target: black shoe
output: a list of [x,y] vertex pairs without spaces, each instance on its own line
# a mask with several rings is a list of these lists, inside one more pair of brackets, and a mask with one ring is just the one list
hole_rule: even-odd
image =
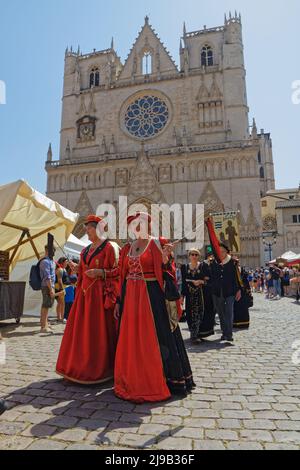
[[220,341],[226,341],[226,337],[222,335],[222,338],[221,336]]
[[8,410],[8,405],[5,401],[1,399],[0,402],[0,415],[1,415],[6,411]]
[[232,336],[231,338],[226,338],[227,343],[228,342],[232,342],[230,343],[234,342],[234,340]]

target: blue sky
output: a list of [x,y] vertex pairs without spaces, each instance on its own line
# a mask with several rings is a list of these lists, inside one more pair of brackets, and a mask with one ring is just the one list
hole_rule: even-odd
[[269,0],[213,0],[207,3],[196,0],[121,0],[90,0],[86,2],[75,0],[0,0],[0,80],[5,81],[7,90],[7,104],[0,106],[0,185],[23,177],[40,191],[45,191],[46,181],[44,166],[48,145],[51,140],[53,147],[54,159],[58,159],[64,53],[67,44],[77,49],[78,43],[84,53],[109,47],[113,35],[118,54],[125,59],[144,21],[144,16],[148,13],[151,23],[178,64],[179,37],[182,33],[182,23],[186,21],[188,31],[201,30],[204,24],[210,27],[222,25],[225,12],[236,9],[242,13],[250,120],[255,115],[259,131],[262,127],[272,134],[277,188],[297,187],[300,181],[299,148],[299,137],[300,105],[291,104],[292,82],[300,79],[299,38],[300,0],[273,1]]

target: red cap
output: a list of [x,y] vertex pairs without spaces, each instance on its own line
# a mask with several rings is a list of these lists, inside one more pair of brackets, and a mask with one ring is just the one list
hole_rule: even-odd
[[130,223],[137,219],[141,218],[142,219],[148,219],[149,222],[151,222],[151,217],[148,213],[142,212],[137,212],[135,215],[131,215],[127,217],[127,225],[130,225]]
[[88,215],[85,220],[84,225],[86,225],[90,223],[95,223],[97,224],[102,221],[102,218],[95,215]]

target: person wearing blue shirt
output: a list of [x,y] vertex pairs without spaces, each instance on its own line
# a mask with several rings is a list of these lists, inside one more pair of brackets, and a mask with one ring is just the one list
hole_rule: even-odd
[[41,317],[41,333],[53,333],[52,329],[48,322],[48,316],[49,308],[53,307],[55,296],[55,262],[49,258],[48,247],[46,244],[45,249],[45,255],[40,262],[39,267],[40,271],[41,283],[42,298]]
[[75,299],[75,293],[77,280],[77,276],[76,275],[72,275],[69,277],[71,284],[66,287],[65,290],[65,306],[64,319],[64,323],[66,323],[68,319],[69,315],[70,312]]

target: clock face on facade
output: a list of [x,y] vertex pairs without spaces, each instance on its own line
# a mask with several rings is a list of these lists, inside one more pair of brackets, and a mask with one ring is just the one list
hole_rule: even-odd
[[170,116],[170,110],[166,99],[153,93],[146,93],[132,99],[126,106],[122,117],[123,121],[123,127],[125,131],[135,138],[143,140],[150,139],[160,134],[164,129],[168,123]]
[[96,120],[96,118],[89,116],[84,116],[84,117],[77,121],[77,141],[80,142],[87,142],[95,140]]
[[268,215],[264,217],[263,222],[263,230],[268,231],[272,231],[276,229],[276,219],[275,217],[271,215]]
[[93,124],[91,123],[87,123],[89,124],[82,124],[80,127],[80,135],[83,137],[92,136],[93,134]]

